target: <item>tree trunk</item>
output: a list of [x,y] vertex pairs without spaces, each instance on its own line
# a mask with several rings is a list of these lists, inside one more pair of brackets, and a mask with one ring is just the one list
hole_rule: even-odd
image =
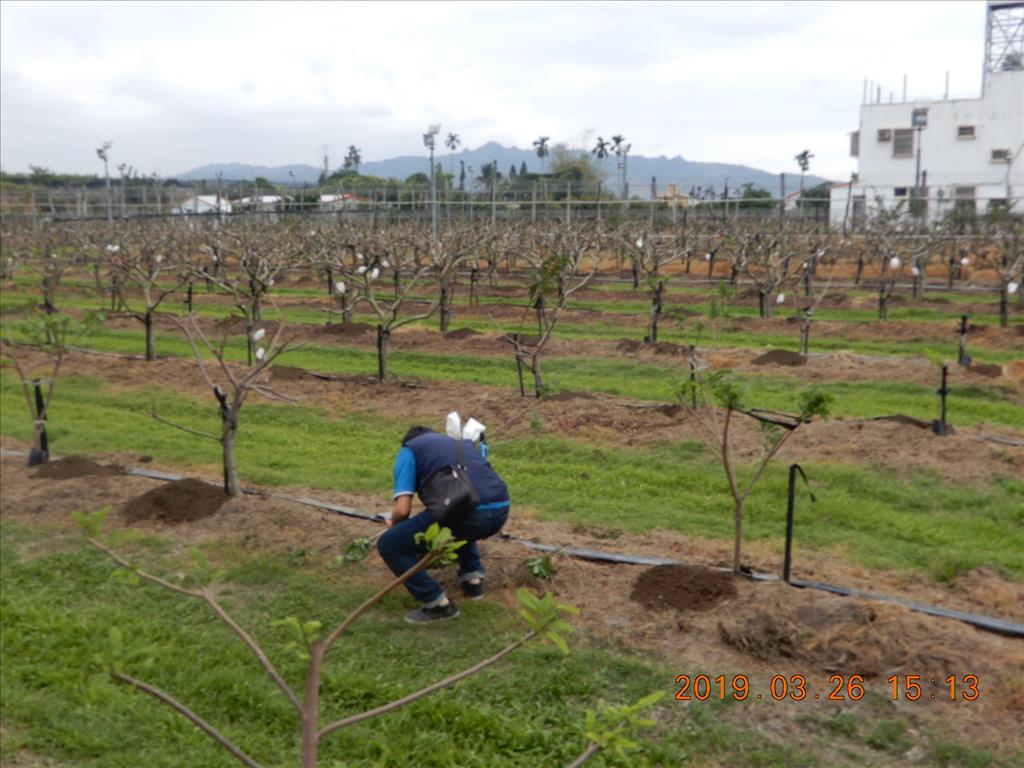
[[769,317],[769,306],[767,293],[763,290],[759,289],[758,293],[759,311],[759,316],[761,319],[765,319]]
[[301,721],[301,768],[316,768],[317,764],[318,740],[318,728],[319,692],[323,649],[320,642],[316,642],[310,649],[310,660],[305,685]]
[[237,496],[241,493],[234,454],[234,445],[237,433],[237,417],[234,414],[224,426],[222,434],[224,485],[224,492],[231,496]]
[[1000,290],[1000,327],[1007,328],[1009,324],[1009,298],[1008,283],[1003,280]]
[[734,574],[738,575],[741,573],[742,561],[741,557],[742,539],[742,529],[744,506],[744,499],[735,499],[735,506],[734,515],[735,519],[734,560],[733,568]]
[[449,327],[451,310],[450,307],[449,290],[446,285],[442,285],[440,297],[440,311],[439,316],[441,333],[446,333]]
[[864,264],[863,256],[860,254],[858,254],[856,266],[856,270],[854,280],[854,285],[859,285],[862,276]]
[[382,325],[377,325],[377,332],[378,362],[378,380],[384,383],[387,373],[387,348],[390,331],[385,329]]
[[153,327],[153,311],[148,309],[144,317],[145,335],[145,359],[148,361],[155,361],[155,349]]
[[801,354],[806,355],[808,354],[809,346],[809,340],[811,328],[811,318],[809,313],[800,320],[801,342]]
[[531,357],[530,368],[534,379],[535,393],[536,398],[541,398],[544,387],[540,370],[539,359],[539,355],[535,355]]

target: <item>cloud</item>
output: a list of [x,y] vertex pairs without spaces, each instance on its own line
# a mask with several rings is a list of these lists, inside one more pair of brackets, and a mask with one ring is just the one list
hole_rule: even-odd
[[943,4],[943,13],[922,13],[915,3],[483,3],[151,3],[5,3],[0,6],[0,161],[6,170],[23,170],[29,162],[70,171],[96,171],[94,148],[106,137],[116,141],[112,155],[142,168],[160,167],[171,173],[213,161],[317,164],[320,145],[359,146],[366,160],[419,151],[422,128],[435,121],[460,134],[466,147],[493,140],[525,146],[540,134],[571,143],[589,128],[596,134],[625,133],[638,155],[681,154],[689,159],[752,164],[772,171],[793,170],[792,155],[808,146],[816,156],[811,171],[844,178],[854,166],[847,154],[847,132],[856,127],[864,77],[882,81],[898,95],[904,71],[909,75],[912,95],[941,96],[945,69],[951,70],[953,93],[977,94],[985,8],[972,2]]

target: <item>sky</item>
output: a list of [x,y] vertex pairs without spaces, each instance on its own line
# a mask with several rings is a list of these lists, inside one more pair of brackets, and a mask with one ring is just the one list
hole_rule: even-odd
[[856,162],[848,156],[848,133],[856,128],[865,77],[882,85],[884,99],[900,99],[906,73],[909,98],[940,98],[949,72],[951,98],[979,95],[984,43],[985,2],[608,2],[364,3],[18,2],[0,2],[0,166],[7,172],[25,172],[31,163],[62,172],[103,173],[94,149],[111,139],[111,169],[125,162],[144,174],[173,175],[207,163],[235,162],[271,166],[298,163],[320,166],[325,144],[335,168],[350,144],[359,147],[364,161],[422,153],[422,133],[434,122],[472,148],[491,140],[526,148],[541,134],[572,146],[592,147],[597,136],[625,135],[635,156],[680,155],[689,160],[740,163],[773,172],[797,171],[794,154],[810,148],[812,174],[847,179]]

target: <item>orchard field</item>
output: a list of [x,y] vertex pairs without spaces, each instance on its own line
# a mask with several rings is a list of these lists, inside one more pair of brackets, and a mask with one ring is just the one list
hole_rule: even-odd
[[[502,537],[484,542],[488,599],[461,606],[461,620],[418,630],[401,621],[410,601],[402,589],[389,593],[344,635],[320,674],[321,724],[386,704],[492,656],[522,636],[519,589],[575,606],[568,654],[534,639],[470,678],[382,715],[323,735],[318,765],[399,766],[675,765],[786,766],[848,765],[1011,766],[1024,758],[1024,294],[1021,226],[1013,220],[929,227],[887,218],[843,234],[798,221],[685,219],[671,227],[609,222],[447,222],[433,239],[428,224],[330,216],[4,224],[0,405],[2,445],[2,759],[4,765],[230,765],[239,761],[186,719],[115,674],[146,682],[184,703],[262,766],[299,765],[299,718],[239,639],[207,607],[124,571],[83,536],[71,513],[110,508],[102,529],[112,553],[177,585],[209,570],[220,602],[254,637],[289,685],[301,692],[307,663],[285,619],[320,620],[327,631],[391,578],[368,541],[381,527],[369,517],[389,508],[392,459],[410,424],[441,428],[453,409],[484,422],[492,462],[511,487],[514,514]],[[1004,633],[893,603],[782,582],[789,466],[804,470],[795,498],[792,577],[1003,621]],[[622,708],[656,691],[664,696],[642,708],[650,722],[616,731]],[[50,462],[29,469],[25,456],[41,447],[34,379],[39,379]],[[138,469],[212,482],[206,487],[129,473]],[[641,564],[577,557],[577,549],[625,555]],[[907,699],[907,675],[924,685],[920,700]],[[296,501],[340,504],[355,517]],[[440,574],[457,598],[454,574]]]

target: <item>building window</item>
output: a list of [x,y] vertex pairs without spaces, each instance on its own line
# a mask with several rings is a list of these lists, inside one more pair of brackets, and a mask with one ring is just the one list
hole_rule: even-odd
[[1011,151],[1008,149],[993,149],[991,152],[991,162],[996,163],[1006,163],[1010,162],[1011,156]]
[[913,129],[895,129],[893,141],[893,157],[912,157],[914,141],[913,136]]
[[892,138],[892,129],[878,129],[877,134],[877,138],[878,142],[889,142]]
[[1002,210],[1007,210],[1008,206],[1006,199],[998,198],[993,198],[988,200],[988,210],[990,213]]
[[960,125],[957,129],[957,139],[975,139],[975,125]]
[[973,186],[956,186],[954,189],[954,204],[955,210],[963,213],[972,214],[976,212],[975,199],[976,188]]
[[895,187],[894,190],[894,196],[898,198],[905,198],[907,195],[908,187]]
[[850,134],[850,157],[859,157],[859,143],[860,131],[855,131]]
[[866,195],[855,195],[852,200],[852,217],[855,222],[863,222],[866,216]]

